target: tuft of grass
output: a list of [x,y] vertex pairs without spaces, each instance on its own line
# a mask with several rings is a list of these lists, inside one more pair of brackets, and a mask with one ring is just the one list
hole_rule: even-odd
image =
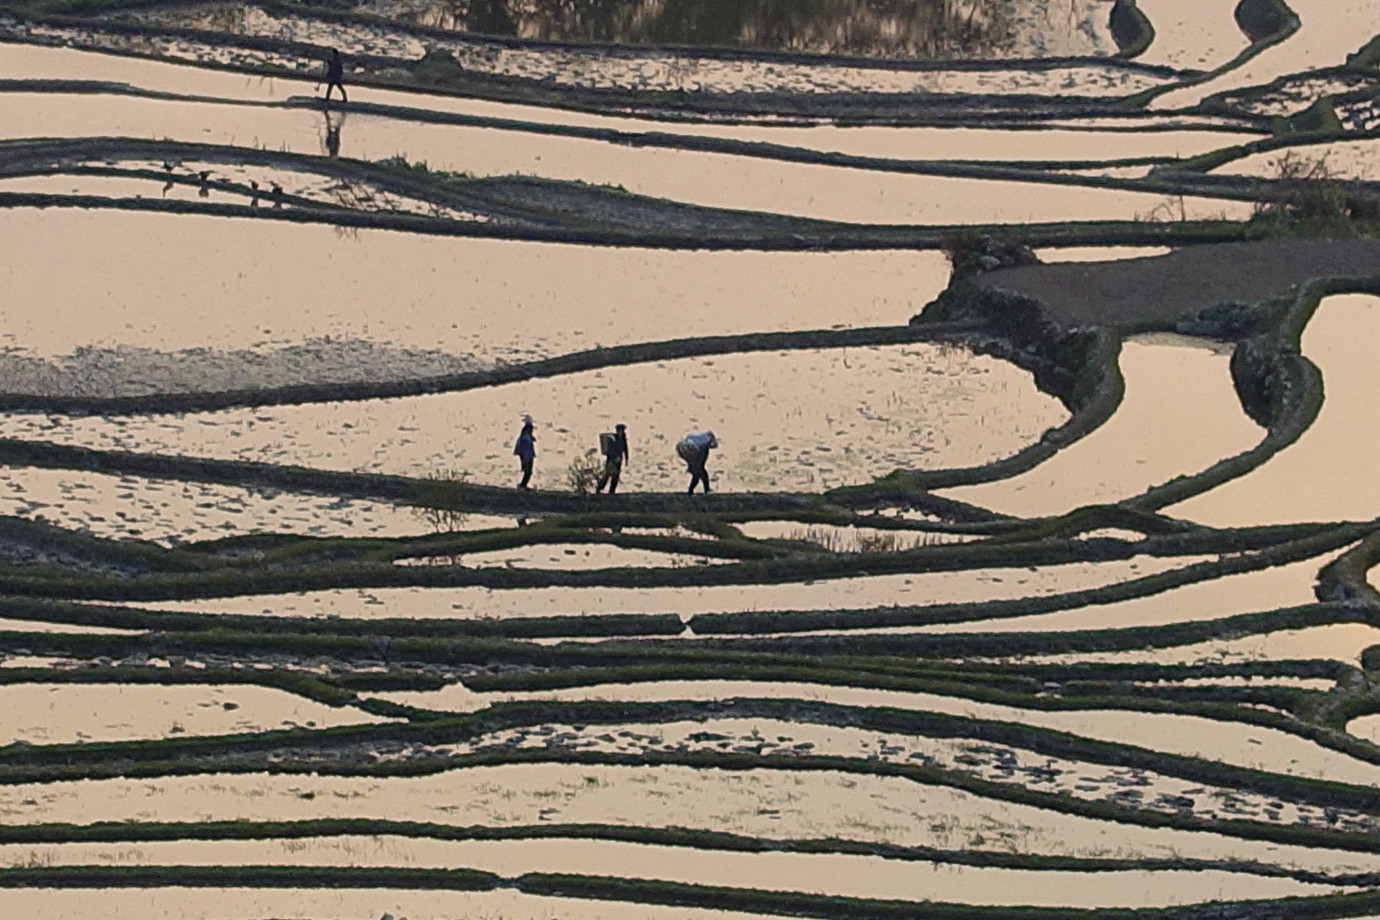
[[890,553],[913,549],[920,546],[940,545],[946,542],[942,535],[925,532],[919,533],[871,532],[812,526],[791,531],[791,540],[813,543],[832,553]]
[[1345,186],[1328,165],[1326,154],[1313,158],[1289,151],[1273,162],[1274,173],[1270,188],[1261,195],[1254,206],[1252,222],[1269,228],[1280,235],[1339,237],[1354,237],[1359,235],[1353,204]]
[[603,461],[594,448],[589,448],[582,457],[578,457],[571,461],[567,469],[567,481],[573,491],[579,494],[588,494],[593,492],[604,465]]
[[413,512],[420,518],[436,533],[451,533],[462,530],[468,514],[460,510],[460,486],[468,482],[469,474],[467,470],[448,469],[428,473],[424,478],[424,484],[417,498],[418,505]]
[[405,154],[398,154],[392,157],[379,161],[379,165],[385,166],[417,174],[443,179],[471,179],[475,177],[467,171],[450,171],[431,168],[427,160],[410,161]]

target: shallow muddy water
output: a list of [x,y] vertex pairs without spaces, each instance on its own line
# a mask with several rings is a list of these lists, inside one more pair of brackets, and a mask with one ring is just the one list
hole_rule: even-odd
[[1041,249],[1035,250],[1037,256],[1044,263],[1108,261],[1140,258],[1164,255],[1172,251],[1165,247],[1145,246],[1141,247],[1127,246],[1096,246],[1092,247],[1076,247]]
[[[1163,194],[1011,179],[982,179],[910,175],[678,150],[614,147],[595,141],[519,136],[515,144],[487,129],[467,129],[487,133],[484,144],[468,144],[477,151],[455,161],[455,167],[478,177],[526,176],[582,183],[659,199],[669,206],[682,204],[862,225],[932,225],[1151,219],[1171,206]],[[89,195],[116,198],[154,198],[162,184],[159,180],[57,179],[6,180],[0,190],[16,193]],[[1198,197],[1173,198],[1173,214],[1184,219],[1241,219],[1249,215],[1249,206],[1238,201]],[[477,219],[469,212],[441,212],[437,216],[465,220]],[[593,154],[577,149],[597,144],[597,166],[583,166]],[[210,203],[248,203],[242,198],[217,196]],[[421,202],[404,211],[426,215],[432,210]],[[544,151],[530,159],[520,158],[523,147]],[[702,236],[713,237],[717,229],[707,225]]]
[[597,447],[599,433],[627,423],[631,453],[621,484],[625,492],[679,490],[689,481],[675,445],[688,431],[714,430],[721,444],[708,461],[715,488],[727,491],[812,491],[865,482],[898,469],[979,465],[1014,453],[1066,418],[1058,401],[1038,392],[1029,376],[1012,365],[953,347],[919,345],[736,354],[615,367],[464,392],[395,399],[236,410],[168,417],[104,419],[11,414],[0,426],[9,436],[112,449],[275,462],[321,468],[375,471],[420,476],[447,469],[467,471],[470,481],[488,485],[517,484],[513,445],[525,416],[535,419],[538,457],[534,488],[570,490],[569,467]]
[[377,920],[385,915],[414,920],[453,920],[457,917],[511,920],[551,920],[554,913],[571,920],[759,920],[765,914],[528,895],[509,890],[485,892],[302,888],[292,889],[208,888],[105,889],[48,889],[0,890],[0,909],[35,920],[144,920],[159,916],[207,920],[262,920],[267,916],[283,920]]
[[937,625],[915,631],[940,633],[965,632],[1046,631],[1129,628],[1211,619],[1311,603],[1315,600],[1313,589],[1319,570],[1336,556],[1336,553],[1258,571],[1221,577],[1188,585],[1145,597],[1035,616]]
[[[1286,732],[1243,723],[1187,715],[1119,710],[1044,710],[995,704],[953,696],[867,689],[833,687],[828,685],[713,681],[656,681],[648,684],[610,685],[525,694],[480,695],[486,699],[602,699],[625,700],[678,699],[772,698],[818,700],[850,705],[895,707],[1044,727],[1090,738],[1300,776],[1320,777],[1364,785],[1375,783],[1380,767],[1351,757]],[[432,693],[386,694],[387,698],[424,705],[452,698],[461,711],[469,709],[474,697],[467,690],[445,690]],[[797,733],[808,731],[797,725]],[[843,732],[821,728],[821,732]]]
[[1119,363],[1125,382],[1125,397],[1113,416],[1098,429],[1025,474],[997,482],[946,490],[941,494],[1003,513],[1024,516],[1058,515],[1083,505],[1121,501],[1176,477],[1200,472],[1219,460],[1254,447],[1266,433],[1245,415],[1231,381],[1228,351],[1210,347],[1208,342],[1178,337],[1141,337],[1124,343]]
[[[778,59],[736,55],[706,55],[678,47],[627,48],[615,54],[598,46],[497,43],[462,34],[406,33],[361,21],[314,19],[284,8],[253,8],[225,15],[215,9],[176,7],[132,14],[154,26],[216,30],[238,36],[261,36],[339,48],[347,59],[362,55],[390,57],[402,64],[445,53],[465,71],[573,88],[634,90],[821,94],[855,92],[924,93],[1042,93],[1051,95],[1122,96],[1166,82],[1167,77],[1093,60],[1057,62],[1051,67],[1030,66],[1018,61],[1006,67],[935,69],[839,61],[822,66],[808,59]],[[269,66],[304,73],[321,72],[321,59],[280,50],[205,42],[186,36],[161,41],[156,53],[179,60],[239,67]],[[40,27],[35,31],[105,47],[144,49],[136,39],[59,27]],[[1098,15],[1098,25],[1086,22],[1072,33],[1081,36],[1107,25]],[[347,60],[346,76],[361,68]],[[388,73],[375,62],[372,70]]]
[[927,546],[966,542],[976,538],[968,535],[897,530],[855,526],[807,525],[789,521],[753,521],[736,525],[744,535],[754,539],[768,539],[806,541],[833,552],[898,551]]
[[1341,295],[1325,298],[1303,333],[1301,352],[1321,369],[1326,396],[1318,417],[1299,439],[1252,472],[1164,510],[1169,514],[1212,526],[1249,526],[1257,524],[1370,519],[1380,514],[1380,480],[1373,475],[1375,454],[1380,447],[1380,430],[1372,423],[1380,412],[1380,390],[1376,386],[1376,370],[1371,343],[1380,338],[1380,298],[1363,295]]
[[[112,539],[141,539],[173,544],[217,539],[243,533],[278,533],[346,537],[423,535],[436,529],[420,510],[391,504],[197,483],[65,470],[11,467],[0,470],[0,512]],[[450,523],[452,529],[473,530],[515,526],[516,519],[469,513]]]
[[558,543],[506,549],[456,556],[399,560],[399,564],[444,565],[462,564],[474,567],[495,567],[576,571],[625,567],[679,567],[727,562],[731,560],[593,544],[562,544]]
[[[276,774],[161,776],[0,786],[0,824],[367,818],[507,828],[581,824],[712,830],[773,840],[826,839],[1022,854],[1251,860],[1282,868],[1380,870],[1380,857],[1063,815],[1075,802],[1119,804],[1128,818],[1180,813],[1374,836],[1375,816],[1192,782],[1164,773],[1052,757],[974,737],[937,738],[826,724],[814,701],[969,716],[1372,787],[1380,768],[1279,731],[1197,717],[1111,709],[1060,711],[980,703],[964,697],[782,682],[666,681],[525,693],[369,692],[367,696],[461,714],[505,701],[798,699],[759,718],[591,725],[538,724],[430,739],[390,727],[355,756],[422,771],[442,757],[545,751],[552,758],[735,753],[742,770],[553,763],[471,768],[391,779]],[[950,272],[941,252],[771,254],[649,251],[450,238],[251,220],[48,208],[0,214],[0,393],[103,396],[415,379],[607,346],[705,335],[903,324],[944,288]],[[485,178],[518,174],[607,185],[678,201],[841,220],[907,224],[1142,217],[1170,230],[1180,205],[1160,195],[1029,182],[941,178],[789,161],[815,150],[914,160],[1086,161],[1041,166],[1079,175],[1140,176],[1152,165],[1108,160],[1195,155],[1255,136],[1221,128],[1240,115],[1060,119],[1043,129],[856,127],[659,121],[354,86],[349,99],[416,111],[321,112],[312,79],[270,79],[106,54],[0,44],[0,79],[116,80],[139,90],[35,92],[36,85],[0,87],[0,139],[123,135],[377,160],[392,156]],[[817,491],[903,468],[953,467],[1011,455],[1068,415],[1015,367],[947,347],[916,345],[671,360],[429,397],[140,417],[0,416],[0,433],[95,447],[421,475],[464,472],[475,483],[514,485],[513,439],[525,411],[538,423],[537,485],[567,491],[566,469],[619,420],[631,428],[624,492],[685,488],[673,442],[691,428],[713,428],[723,442],[710,458],[716,489]],[[1325,888],[1243,872],[1025,872],[855,856],[740,853],[578,839],[479,842],[361,835],[310,839],[0,846],[0,864],[17,866],[300,865],[488,868],[506,875],[542,870],[936,902],[1126,908],[1322,893]],[[452,47],[474,74],[540,79],[555,104],[563,87],[800,91],[805,112],[836,90],[979,92],[1017,119],[1037,119],[1071,96],[1111,96],[1172,84],[1174,75],[1141,67],[1215,68],[1246,46],[1228,3],[1139,0],[1158,37],[1139,61],[929,70],[590,48],[505,47],[462,37]],[[704,588],[350,589],[139,604],[153,609],[367,619],[868,609],[1037,597],[1120,583],[1206,560],[1187,557]],[[1105,426],[1021,478],[948,494],[1011,514],[1042,515],[1122,499],[1256,445],[1263,434],[1238,407],[1223,352],[1164,338],[1125,344],[1126,402]],[[14,468],[0,476],[0,511],[108,537],[180,542],[259,532],[356,537],[425,534],[432,526],[406,507],[92,473]],[[749,920],[733,913],[490,891],[166,889],[0,891],[0,914],[52,920],[490,918],[649,920]],[[383,721],[253,685],[51,684],[1,686],[0,744],[172,737]],[[1316,334],[1347,299],[1330,299],[1303,341],[1327,378],[1325,411],[1342,422],[1302,465],[1230,499],[1224,523],[1380,515],[1367,489],[1370,456],[1371,382],[1365,346],[1380,333],[1348,306],[1330,352]],[[1303,604],[1332,554],[1123,602],[1025,617],[866,633],[979,633],[1119,628],[1190,622]],[[1299,34],[1232,73],[1163,97],[1171,105],[1341,59],[1380,29],[1371,3],[1289,0],[1305,23]],[[1348,623],[1121,653],[1028,657],[1022,663],[1251,661],[1325,657],[1355,665],[1380,629]],[[1001,54],[1110,53],[1106,0],[982,1],[1014,28]],[[699,565],[699,556],[572,542],[406,561],[410,564],[585,570]],[[418,34],[314,22],[279,8],[210,25],[419,58]],[[163,182],[160,161],[126,161],[159,179],[61,175],[0,181],[3,188],[246,204],[234,190]],[[319,202],[425,208],[320,176],[188,159],[173,169],[211,168],[217,180],[275,182]],[[769,522],[742,525],[748,536],[812,539],[839,553],[963,540],[956,535]],[[863,772],[876,763],[936,765],[951,782],[991,781],[993,796],[1043,792],[1046,809]],[[236,65],[316,66],[303,56],[156,39],[143,49]],[[18,635],[0,650],[0,667],[78,667],[98,660]],[[1262,676],[1179,680],[1175,685],[1328,689],[1329,679]],[[797,146],[758,157],[667,149],[706,138]],[[1043,249],[1047,261],[1093,261],[1161,253],[1157,247]],[[1338,173],[1364,174],[1373,144],[1337,145]],[[1187,199],[1182,216],[1245,215],[1249,204]],[[831,40],[864,51],[866,32],[786,37],[784,48]],[[978,115],[951,95],[899,116]],[[341,672],[369,677],[415,664],[340,660]],[[430,125],[426,111],[523,123]],[[444,26],[430,0],[383,0]],[[514,527],[514,519],[468,514],[460,528]],[[848,3],[866,25],[892,21],[878,5]],[[570,126],[626,131],[606,140],[561,136]],[[858,773],[809,770],[821,756],[842,756]],[[1171,684],[1132,683],[1148,701],[1173,698]],[[1292,98],[1279,92],[1252,111],[1284,115]],[[0,618],[0,630],[82,629]],[[188,667],[246,663],[190,651]],[[500,651],[484,672],[521,671]],[[423,668],[457,682],[474,667]],[[1380,739],[1367,716],[1349,726],[1358,736]],[[1221,172],[1260,175],[1257,157]],[[801,767],[752,769],[754,755]],[[168,663],[122,652],[121,666]],[[181,6],[166,15],[189,22],[205,13]],[[627,536],[699,532],[624,528]],[[331,771],[286,748],[288,762]],[[58,41],[84,30],[39,27]],[[782,36],[730,35],[749,45]]]
[[627,588],[553,588],[498,590],[483,588],[409,588],[355,589],[139,603],[140,607],[220,613],[270,613],[281,616],[397,617],[440,618],[509,617],[612,613],[677,614],[687,619],[697,613],[751,610],[868,608],[883,605],[991,600],[1061,592],[1107,584],[1197,561],[1194,557],[1170,559],[1138,557],[1131,560],[1100,563],[1081,563],[1037,568],[979,569],[971,571],[859,577],[793,584],[651,589]]
[[1282,163],[1296,164],[1306,168],[1314,162],[1322,162],[1327,174],[1334,178],[1366,180],[1380,176],[1380,140],[1368,139],[1352,141],[1336,141],[1324,144],[1302,144],[1288,149],[1256,154],[1232,161],[1213,172],[1223,174],[1259,176],[1265,178],[1277,177]]
[[1092,653],[1076,655],[1030,656],[1016,659],[1026,663],[1066,664],[1075,662],[1102,663],[1152,663],[1169,665],[1211,662],[1231,663],[1264,660],[1303,660],[1316,658],[1336,660],[1356,666],[1365,648],[1380,642],[1380,628],[1354,623],[1341,623],[1295,630],[1284,630],[1232,640],[1217,640],[1167,648],[1108,653]]
[[0,686],[0,743],[59,744],[247,733],[295,727],[317,728],[388,721],[353,708],[334,708],[275,689],[252,686],[85,684],[36,684]]
[[824,772],[694,770],[690,768],[528,765],[469,769],[420,778],[377,779],[254,775],[213,775],[163,778],[152,781],[104,780],[0,787],[0,821],[7,825],[49,822],[138,821],[290,821],[334,817],[371,817],[390,820],[435,822],[455,826],[601,823],[711,829],[778,839],[838,838],[912,845],[1054,855],[1255,859],[1274,865],[1364,867],[1380,865],[1372,856],[1256,842],[1209,833],[1193,833],[1104,822],[976,796],[949,788],[919,785],[908,780]]
[[1206,3],[1201,0],[1138,0],[1136,6],[1150,21],[1155,31],[1154,40],[1148,49],[1135,59],[1141,63],[1165,65],[1183,69],[1209,70],[1224,64],[1248,46],[1249,40],[1236,24],[1232,14],[1232,4],[1222,2]]
[[1208,96],[1246,87],[1264,85],[1281,76],[1322,68],[1342,66],[1348,54],[1358,51],[1372,37],[1380,33],[1380,11],[1368,0],[1287,0],[1288,7],[1298,16],[1300,27],[1294,34],[1239,66],[1197,86],[1190,86],[1164,94],[1152,103],[1153,108],[1168,109],[1191,105]]
[[465,6],[444,0],[360,0],[359,11],[429,28],[549,41],[607,43],[620,46],[669,45],[714,49],[733,48],[925,61],[959,56],[972,59],[1108,53],[1106,14],[1099,4],[1085,0],[1056,0],[1052,2],[969,0],[944,4],[865,4],[847,0],[830,0],[794,10],[760,0],[747,0],[728,10],[712,3],[662,4],[635,1],[615,7],[588,2],[510,2]]
[[797,891],[845,897],[1082,907],[1109,905],[1139,907],[1164,906],[1213,899],[1258,899],[1328,893],[1333,889],[1286,880],[1215,871],[1088,873],[991,869],[824,854],[748,854],[602,841],[539,840],[494,842],[466,841],[423,841],[384,836],[323,838],[282,841],[161,842],[140,844],[70,844],[58,846],[0,845],[0,862],[12,865],[128,865],[225,866],[256,865],[463,868],[492,872],[508,878],[531,872],[554,872],[781,891]]
[[[796,329],[903,324],[948,283],[948,265],[941,253],[742,253],[676,252],[443,238],[383,231],[344,232],[330,227],[204,217],[24,209],[0,213],[6,247],[0,255],[0,280],[8,294],[0,310],[10,354],[0,365],[21,382],[25,373],[69,387],[113,387],[105,378],[114,372],[121,390],[214,389],[243,384],[248,357],[231,355],[217,374],[214,355],[160,355],[192,349],[282,353],[279,377],[313,377],[341,364],[363,380],[452,373],[498,359],[523,360],[618,344],[694,336]],[[58,359],[58,370],[28,368],[18,358]],[[136,365],[128,381],[117,373],[128,360]],[[122,348],[154,350],[155,354],[99,351]]]
[[[0,631],[29,632],[67,634],[137,635],[144,631],[59,623],[4,618],[0,618]],[[8,658],[1,666],[26,666],[28,665],[11,665]]]
[[[280,130],[275,112],[225,108],[233,102],[277,102],[318,97],[321,89],[310,80],[250,76],[73,49],[0,44],[0,75],[13,79],[97,80],[128,84],[146,91],[208,97],[212,102],[152,101],[152,113],[174,109],[176,118],[142,114],[145,103],[128,98],[94,96],[101,111],[91,113],[86,97],[70,94],[45,95],[43,106],[12,105],[0,91],[0,137],[123,135],[224,142],[227,134],[239,143],[310,153],[325,152],[325,115],[312,113],[308,122],[287,121]],[[874,126],[681,124],[671,121],[659,122],[457,97],[429,96],[352,86],[355,101],[541,124],[699,135],[771,142],[861,155],[903,158],[1076,160],[1154,155],[1191,156],[1238,140],[1218,131],[1175,129],[1171,122],[1145,121],[1151,132],[1099,131],[1092,134],[1064,127],[1017,131],[983,128],[895,128]],[[444,129],[412,127],[406,121],[346,114],[340,133],[342,154],[375,159],[406,152],[414,162],[436,147],[436,166],[455,152]],[[418,149],[394,142],[393,137],[418,138]]]

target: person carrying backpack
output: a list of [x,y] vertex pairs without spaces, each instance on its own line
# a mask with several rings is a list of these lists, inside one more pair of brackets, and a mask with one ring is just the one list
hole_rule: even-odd
[[629,452],[625,424],[618,423],[613,434],[600,434],[601,451],[605,457],[605,466],[596,483],[596,494],[601,492],[607,484],[610,495],[614,494],[618,485],[623,464],[629,457]]
[[718,448],[719,444],[712,431],[690,432],[677,445],[677,454],[686,461],[688,470],[692,476],[687,494],[693,494],[698,483],[703,482],[703,489],[706,494],[710,492],[709,476],[706,466],[711,448]]

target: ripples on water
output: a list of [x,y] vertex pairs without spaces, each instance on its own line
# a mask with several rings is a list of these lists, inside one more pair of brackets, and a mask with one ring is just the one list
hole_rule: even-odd
[[[1156,38],[1133,63],[1115,58],[1123,5],[1090,0],[926,0],[920,3],[372,2],[334,12],[296,6],[164,6],[110,14],[101,22],[0,25],[1,159],[36,137],[69,141],[0,181],[0,392],[92,401],[82,412],[9,411],[0,423],[0,914],[89,920],[137,916],[713,918],[869,913],[818,895],[992,907],[1011,917],[1031,905],[1152,910],[1210,902],[1305,898],[1358,888],[1344,873],[1374,870],[1372,788],[1380,757],[1358,666],[1374,665],[1366,528],[1210,529],[1373,519],[1373,294],[1328,296],[1302,334],[1326,387],[1322,413],[1297,442],[1259,466],[1155,515],[1115,505],[1255,447],[1266,436],[1242,407],[1233,380],[1232,343],[1121,330],[1125,399],[1106,423],[1034,466],[989,482],[915,492],[894,470],[952,470],[1053,445],[1087,385],[988,356],[992,330],[948,341],[672,357],[484,387],[390,399],[337,400],[315,389],[291,405],[254,405],[261,389],[437,378],[614,346],[749,333],[902,327],[950,280],[946,256],[914,233],[961,255],[979,224],[1116,221],[1145,232],[1105,247],[1089,232],[1036,232],[1045,261],[1146,257],[1177,244],[1194,219],[1249,215],[1284,150],[1241,155],[1188,186],[1171,161],[1268,136],[1324,92],[1345,126],[1367,123],[1364,69],[1336,70],[1380,30],[1373,3],[1288,0],[1301,25],[1286,39],[1254,46],[1229,5],[1139,0]],[[620,499],[570,497],[568,469],[622,420],[631,440]],[[689,429],[714,428],[716,491],[738,494],[687,505],[675,442]],[[507,240],[518,228],[688,234],[683,251]],[[113,397],[241,392],[224,411],[103,414]],[[339,45],[352,101],[373,107],[320,112],[312,103],[318,46]],[[1333,175],[1369,181],[1374,157],[1363,137],[1300,149],[1328,157]],[[509,492],[524,413],[537,420],[539,493]],[[454,507],[429,514],[379,496],[416,497],[400,478],[451,476]],[[433,221],[425,233],[335,226],[338,209]],[[460,876],[401,876],[391,869],[491,871],[510,887],[455,892]],[[81,152],[81,138],[125,137],[168,145],[118,157]],[[613,887],[604,878],[680,882],[683,889]],[[50,469],[55,444],[92,451]],[[258,866],[299,867],[283,888]],[[571,873],[554,891],[523,873]]]

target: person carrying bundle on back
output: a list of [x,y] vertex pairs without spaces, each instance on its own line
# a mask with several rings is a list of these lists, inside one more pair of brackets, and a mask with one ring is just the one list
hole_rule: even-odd
[[686,461],[688,470],[692,476],[687,494],[693,494],[698,483],[702,482],[706,494],[710,492],[709,476],[706,466],[710,450],[720,446],[712,431],[690,432],[678,443],[676,449],[679,456]]
[[596,483],[596,494],[601,492],[607,484],[610,496],[615,493],[620,477],[622,465],[629,457],[629,450],[626,433],[626,424],[618,423],[614,433],[601,433],[600,438],[600,449],[605,459],[605,466]]

